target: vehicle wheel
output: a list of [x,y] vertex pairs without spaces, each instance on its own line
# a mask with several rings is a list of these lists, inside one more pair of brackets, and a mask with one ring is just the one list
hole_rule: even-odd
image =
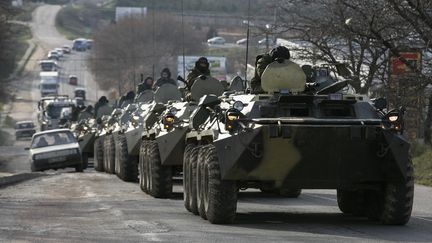
[[75,171],[78,172],[83,172],[84,170],[84,166],[82,161],[80,164],[75,167]]
[[146,159],[148,167],[149,172],[149,180],[150,184],[149,191],[152,196],[156,198],[169,198],[172,193],[173,182],[172,181],[172,166],[164,166],[161,164],[159,151],[157,143],[154,141],[149,141],[148,146],[148,156]]
[[146,174],[147,172],[145,166],[146,163],[145,162],[146,151],[147,141],[145,140],[144,139],[141,143],[140,147],[139,160],[139,183],[140,187],[143,192],[147,192],[147,181]]
[[83,169],[87,169],[88,167],[88,153],[82,153]]
[[209,146],[205,157],[204,174],[204,196],[205,212],[208,220],[214,224],[224,224],[231,223],[235,220],[237,201],[237,184],[233,181],[225,181],[221,179],[220,167],[219,166],[216,151],[213,145]]
[[337,201],[339,209],[345,214],[351,214],[357,216],[364,216],[365,214],[365,192],[361,190],[346,190],[338,189],[337,192]]
[[388,225],[405,225],[409,220],[411,216],[414,193],[414,188],[413,167],[411,159],[409,157],[408,159],[406,171],[407,176],[403,182],[395,183],[391,182],[386,184],[382,191],[371,195],[368,197],[369,201],[368,206],[369,212],[368,216],[372,219],[378,219],[382,223]]
[[190,143],[186,145],[184,154],[183,163],[183,193],[184,205],[187,210],[187,211],[191,211],[190,208],[189,188],[189,161],[191,156],[191,152],[192,150],[195,146],[195,144]]
[[198,215],[199,213],[198,209],[197,196],[197,168],[198,154],[202,146],[198,145],[191,150],[191,154],[189,159],[188,168],[189,166],[188,176],[189,180],[188,181],[189,206],[190,210],[193,214]]
[[106,162],[105,163],[105,170],[107,173],[114,174],[115,172],[115,148],[114,137],[111,135],[110,135],[105,138],[105,147],[104,158]]
[[299,189],[280,189],[278,193],[280,194],[278,195],[288,198],[297,198],[301,195],[301,191],[303,190]]
[[126,138],[124,135],[120,135],[118,141],[117,140],[116,153],[116,162],[118,165],[118,174],[119,178],[125,181],[132,182],[136,182],[138,178],[138,164],[135,156],[129,156],[128,151]]
[[103,145],[104,145],[103,138],[98,138],[95,140],[94,147],[94,169],[99,172],[103,172],[104,170],[104,160],[103,156],[104,152]]
[[39,171],[35,168],[33,163],[31,163],[31,172],[36,172]]
[[197,189],[197,205],[199,214],[203,219],[207,219],[206,213],[205,210],[204,195],[204,191],[205,185],[204,186],[205,179],[204,177],[205,173],[204,168],[205,170],[205,159],[207,155],[208,151],[209,145],[204,145],[198,152],[197,169],[196,167],[197,177],[196,183]]

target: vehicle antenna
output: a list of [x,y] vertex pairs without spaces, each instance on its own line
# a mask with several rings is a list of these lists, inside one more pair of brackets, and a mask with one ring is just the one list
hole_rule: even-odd
[[182,33],[182,50],[183,68],[183,78],[187,78],[185,77],[186,75],[185,58],[185,41],[184,24],[184,0],[182,0],[181,3],[181,15]]
[[245,65],[245,74],[244,78],[245,86],[243,86],[247,88],[247,81],[248,63],[249,50],[250,28],[250,15],[251,1],[249,0],[248,2],[248,6],[247,15],[248,13],[247,22],[247,29],[246,44],[246,48]]
[[152,53],[153,59],[152,72],[152,76],[154,80],[155,78],[155,62],[156,58],[155,49],[155,34],[155,10],[155,0],[152,0]]

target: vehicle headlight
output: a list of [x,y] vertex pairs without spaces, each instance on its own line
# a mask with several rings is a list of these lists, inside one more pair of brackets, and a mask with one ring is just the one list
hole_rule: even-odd
[[392,115],[388,117],[388,120],[391,122],[396,122],[399,118],[399,116],[397,115]]
[[243,102],[239,101],[235,101],[233,105],[233,108],[239,111],[242,111],[243,110],[245,105],[244,104]]

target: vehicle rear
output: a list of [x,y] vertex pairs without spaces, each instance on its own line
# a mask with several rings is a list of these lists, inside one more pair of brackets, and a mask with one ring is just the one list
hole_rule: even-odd
[[20,121],[22,122],[17,122],[15,125],[15,135],[16,139],[23,138],[31,138],[36,131],[36,129],[35,124],[31,121]]

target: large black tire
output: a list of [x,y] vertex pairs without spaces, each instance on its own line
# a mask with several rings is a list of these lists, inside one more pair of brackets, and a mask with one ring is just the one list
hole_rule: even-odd
[[237,205],[237,197],[238,191],[236,182],[232,181],[225,181],[221,179],[220,167],[219,167],[217,155],[214,146],[209,146],[205,158],[205,163],[204,176],[205,180],[204,185],[204,200],[206,216],[209,221],[213,224],[226,224],[233,223],[235,218]]
[[366,212],[364,211],[366,210],[365,203],[365,192],[362,190],[346,190],[338,189],[337,192],[337,201],[339,209],[345,214],[351,214],[357,216],[364,216]]
[[208,151],[208,150],[211,145],[206,145],[202,147],[201,148],[198,152],[197,169],[196,167],[197,175],[196,185],[197,187],[197,205],[199,214],[203,219],[207,219],[205,208],[204,196],[205,180],[205,162]]
[[186,145],[183,160],[183,195],[184,205],[187,211],[191,211],[190,208],[189,188],[190,187],[189,182],[190,178],[189,177],[189,163],[192,149],[197,145],[190,143]]
[[116,142],[115,158],[116,168],[116,173],[118,177],[124,181],[132,182],[136,182],[138,179],[138,167],[137,158],[134,156],[129,156],[128,151],[126,137],[120,134]]
[[188,166],[189,167],[188,176],[189,177],[188,184],[189,206],[190,210],[193,214],[198,215],[199,213],[198,209],[197,194],[197,168],[198,154],[202,146],[198,145],[191,150],[191,153]]
[[146,174],[147,172],[145,167],[146,163],[145,160],[147,145],[147,141],[145,140],[144,139],[141,143],[140,147],[139,160],[139,184],[142,191],[147,193],[147,178]]
[[377,193],[374,193],[368,197],[368,206],[369,212],[368,216],[372,219],[378,219],[382,223],[388,225],[405,225],[409,220],[411,216],[414,194],[414,186],[413,167],[411,159],[408,158],[406,169],[406,178],[403,182],[395,183],[387,183],[382,191]]
[[105,152],[104,150],[105,171],[110,174],[114,174],[115,172],[115,146],[114,137],[111,135],[107,135],[105,139]]
[[167,198],[171,197],[173,185],[172,174],[172,166],[163,166],[161,163],[159,151],[157,143],[154,141],[148,141],[148,155],[146,159],[149,173],[148,175],[150,184],[149,187],[149,194],[156,198]]
[[103,138],[98,138],[95,140],[94,149],[94,169],[99,172],[103,172],[104,170],[104,159],[103,157],[104,153],[103,144],[104,146]]

